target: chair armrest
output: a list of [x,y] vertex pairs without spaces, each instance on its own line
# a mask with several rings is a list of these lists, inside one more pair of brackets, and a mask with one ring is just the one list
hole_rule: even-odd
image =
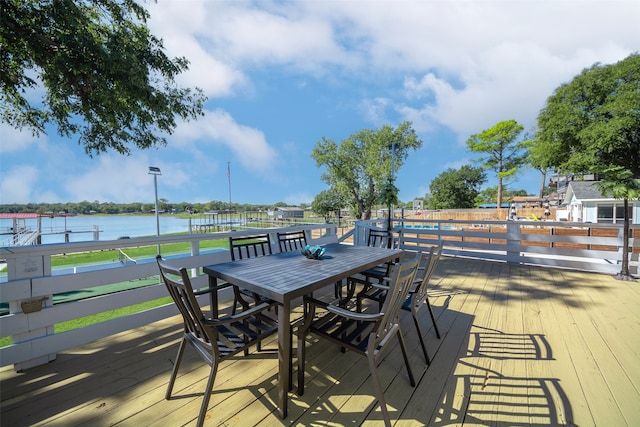
[[312,305],[321,307],[327,310],[327,306],[331,304],[331,303],[320,300],[317,299],[310,296],[305,296],[304,298],[304,302]]
[[242,311],[233,315],[226,316],[218,319],[205,319],[204,323],[212,325],[220,325],[227,324],[235,322],[240,321],[253,316],[267,310],[267,308],[277,303],[270,301],[272,302],[264,302],[253,307],[247,310]]
[[330,312],[352,320],[366,321],[370,321],[372,322],[380,319],[385,315],[382,313],[361,313],[355,312],[330,304],[328,304],[326,308]]
[[[390,286],[388,285],[377,283],[370,283],[371,288],[374,288],[387,291],[390,289]],[[384,278],[387,279],[389,278]]]
[[383,317],[383,313],[359,313],[351,311],[347,309],[342,308],[333,304],[329,303],[310,297],[305,297],[305,301],[315,306],[321,307],[335,314],[337,314],[350,319],[365,321],[375,321]]
[[198,296],[206,294],[212,292],[216,290],[222,289],[233,286],[231,283],[225,282],[225,283],[218,285],[214,287],[210,287],[196,291],[194,289],[194,295]]

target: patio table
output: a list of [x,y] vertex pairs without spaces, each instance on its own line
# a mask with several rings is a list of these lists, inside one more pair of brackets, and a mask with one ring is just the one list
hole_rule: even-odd
[[[365,246],[356,246],[336,243],[327,245],[325,255],[320,259],[308,259],[297,251],[280,253],[272,255],[245,259],[206,266],[203,270],[209,277],[211,287],[217,285],[217,280],[221,279],[269,298],[279,303],[278,315],[279,399],[278,404],[281,418],[287,418],[288,392],[291,388],[291,315],[292,303],[296,299],[328,285],[332,285],[350,276],[377,265],[397,258],[404,252],[398,249],[376,248]],[[212,310],[217,310],[217,296],[212,292]]]

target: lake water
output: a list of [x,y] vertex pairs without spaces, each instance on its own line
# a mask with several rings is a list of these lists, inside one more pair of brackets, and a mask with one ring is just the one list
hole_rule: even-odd
[[[69,241],[74,242],[94,240],[94,230],[98,228],[99,241],[114,240],[121,236],[138,237],[156,235],[156,216],[142,215],[138,216],[132,215],[82,215],[66,217],[42,217],[42,243],[64,243],[64,234],[46,234],[50,233],[60,233],[70,229]],[[170,215],[159,216],[160,234],[176,233],[189,231],[189,219]],[[0,219],[0,229],[3,233],[8,231],[13,225],[13,221],[8,219]],[[37,229],[37,221],[33,219],[28,219],[18,225],[25,225],[33,230]],[[197,223],[198,219],[193,219],[193,226]],[[11,236],[3,235],[0,240]]]

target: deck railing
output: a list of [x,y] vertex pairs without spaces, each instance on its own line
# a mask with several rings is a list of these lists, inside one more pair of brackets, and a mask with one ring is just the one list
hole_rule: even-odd
[[[205,287],[208,282],[201,270],[202,266],[231,260],[227,250],[212,251],[202,249],[202,242],[225,239],[232,235],[249,235],[257,233],[275,233],[283,228],[266,229],[85,242],[0,248],[0,258],[7,261],[7,281],[0,284],[0,302],[9,303],[9,313],[0,320],[0,337],[12,336],[12,344],[0,348],[0,366],[13,365],[17,371],[54,360],[57,352],[123,331],[148,324],[176,313],[172,303],[57,334],[54,325],[67,321],[165,297],[167,291],[157,278],[157,267],[153,258],[122,264],[115,255],[113,262],[98,266],[76,266],[62,270],[52,269],[51,257],[58,254],[113,250],[187,242],[190,246],[189,253],[163,255],[171,258],[180,256],[180,264],[190,269],[196,286]],[[402,230],[401,246],[405,249],[419,249],[443,242],[445,255],[470,257],[504,262],[562,267],[609,273],[619,273],[622,254],[622,227],[618,225],[514,221],[408,220],[394,220],[394,228]],[[336,224],[295,225],[285,230],[301,229],[308,233],[311,244],[322,244],[344,239],[355,244],[365,244],[368,227],[386,228],[386,220],[358,221],[353,231],[337,239]],[[632,230],[630,269],[632,274],[638,274],[638,255],[640,251],[640,225],[633,225]],[[79,295],[63,303],[55,300],[54,296],[67,293]],[[101,287],[114,287],[121,289],[117,292],[100,292]]]
[[[0,302],[9,304],[9,314],[0,318],[0,337],[11,337],[12,344],[0,348],[0,366],[14,365],[14,369],[21,370],[54,360],[57,352],[80,345],[177,314],[173,304],[166,304],[122,317],[59,333],[54,330],[54,325],[79,318],[154,300],[167,296],[167,291],[158,278],[158,269],[154,258],[139,259],[134,263],[121,263],[117,254],[112,262],[89,266],[80,265],[62,269],[52,269],[51,260],[53,255],[110,250],[125,250],[138,247],[163,245],[186,242],[190,244],[190,253],[173,254],[162,252],[169,258],[180,258],[179,264],[189,268],[193,277],[194,286],[206,287],[209,279],[203,274],[200,267],[231,260],[227,250],[206,250],[202,248],[202,242],[225,239],[232,235],[249,235],[259,233],[273,233],[274,251],[278,247],[275,232],[304,229],[311,243],[319,244],[337,241],[336,224],[315,224],[290,227],[126,239],[106,241],[93,241],[0,248],[0,258],[7,261],[7,281],[0,284]],[[72,295],[63,302],[53,296]]]
[[[538,221],[480,221],[400,219],[393,222],[393,228],[397,231],[401,230],[401,247],[405,249],[415,249],[443,243],[445,255],[469,257],[511,263],[560,267],[613,274],[620,272],[622,258],[623,238],[623,228],[621,224],[581,223]],[[630,273],[635,275],[639,273],[638,255],[640,254],[640,224],[631,225],[631,237],[629,251],[629,259]],[[387,228],[387,220],[358,221],[354,234],[354,244],[365,244],[367,234],[366,227]]]

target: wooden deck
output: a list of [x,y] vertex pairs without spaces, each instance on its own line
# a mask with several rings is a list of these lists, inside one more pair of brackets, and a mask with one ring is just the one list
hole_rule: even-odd
[[[379,367],[392,419],[397,426],[414,425],[448,426],[452,425],[501,426],[579,425],[640,426],[640,283],[616,281],[610,276],[547,268],[509,265],[492,262],[444,258],[438,269],[431,299],[443,337],[439,341],[431,328],[427,334],[433,362],[427,370],[408,312],[403,315],[403,325],[418,386],[410,387],[398,351],[392,351]],[[180,332],[179,318],[175,317],[60,353],[55,362],[18,374],[9,369],[1,370],[1,426],[61,425],[175,426],[195,424],[208,370],[188,348],[175,389],[181,397],[166,401],[164,395]],[[209,407],[207,425],[273,426],[290,425],[383,425],[379,410],[375,403],[366,360],[324,342],[309,345],[305,396],[290,393],[290,416],[284,421],[277,417],[277,357],[273,340],[259,353],[222,363]],[[422,309],[425,325],[431,325],[427,310]]]

